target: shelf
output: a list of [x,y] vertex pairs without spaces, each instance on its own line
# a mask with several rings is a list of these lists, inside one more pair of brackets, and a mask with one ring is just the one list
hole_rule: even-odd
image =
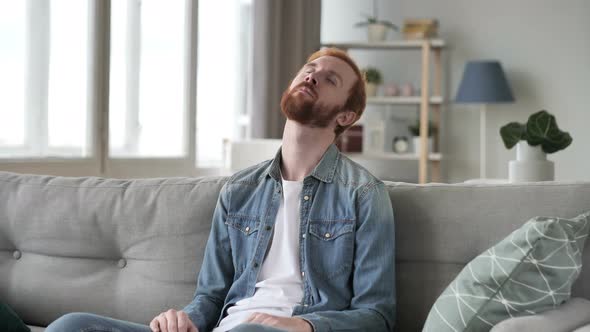
[[[424,40],[398,40],[394,41],[372,42],[346,42],[322,43],[322,46],[327,47],[335,47],[343,49],[385,49],[383,50],[392,49],[414,49],[418,50],[421,49],[424,42]],[[429,41],[432,48],[441,48],[445,47],[445,42],[441,39],[431,39],[427,41]]]
[[[389,160],[414,160],[419,161],[419,155],[412,153],[405,153],[401,154],[395,153],[385,153],[387,152],[379,153],[354,153],[344,152],[345,155],[352,159],[366,159]],[[443,158],[441,153],[431,153],[428,159],[431,161],[439,161]]]
[[[367,104],[387,105],[391,104],[396,105],[419,105],[421,102],[421,96],[401,97],[389,97],[379,96],[377,97],[367,97]],[[433,96],[429,98],[429,104],[435,104],[439,105],[443,103],[443,98],[440,96]]]

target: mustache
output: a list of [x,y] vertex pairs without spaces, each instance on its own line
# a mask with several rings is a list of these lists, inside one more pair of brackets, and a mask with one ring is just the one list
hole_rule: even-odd
[[314,96],[314,98],[317,98],[318,96],[315,86],[305,81],[303,81],[292,89],[292,91],[294,91],[300,88],[304,87],[310,90]]

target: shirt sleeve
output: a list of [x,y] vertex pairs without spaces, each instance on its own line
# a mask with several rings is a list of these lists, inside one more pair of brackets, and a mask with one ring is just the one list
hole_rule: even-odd
[[232,284],[235,271],[233,266],[231,249],[227,227],[225,223],[227,218],[228,196],[227,183],[222,188],[215,209],[212,222],[211,230],[206,247],[202,266],[199,274],[197,288],[195,292],[193,300],[185,307],[182,310],[187,313],[191,320],[201,332],[212,330],[216,324],[223,308],[224,300]]

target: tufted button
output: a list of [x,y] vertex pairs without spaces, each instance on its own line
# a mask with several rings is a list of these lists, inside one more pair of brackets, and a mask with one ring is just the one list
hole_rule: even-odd
[[120,268],[124,268],[126,266],[127,262],[125,259],[120,259],[118,262],[118,267]]
[[14,259],[18,260],[20,259],[22,255],[20,251],[19,250],[15,250],[13,253],[13,255]]

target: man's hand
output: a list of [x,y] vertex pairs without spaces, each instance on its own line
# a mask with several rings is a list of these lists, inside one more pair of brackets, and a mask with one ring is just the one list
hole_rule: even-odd
[[153,332],[199,332],[188,316],[184,311],[178,311],[171,309],[165,312],[164,312],[157,316],[151,321],[149,326]]
[[312,326],[308,322],[303,319],[296,317],[280,317],[262,313],[255,313],[250,316],[244,323],[252,323],[270,326],[281,329],[291,332],[313,332]]

